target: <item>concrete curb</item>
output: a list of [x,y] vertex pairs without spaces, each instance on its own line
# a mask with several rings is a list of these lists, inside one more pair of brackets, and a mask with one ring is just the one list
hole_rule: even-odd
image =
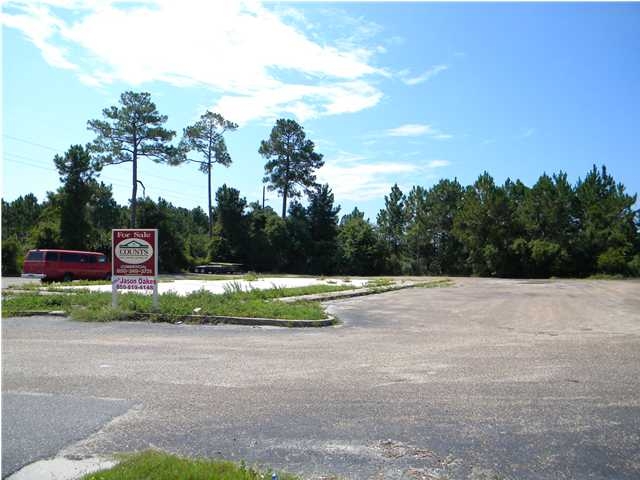
[[274,300],[289,303],[299,301],[330,301],[376,294],[391,292],[416,287],[416,283],[407,284],[384,287],[374,287],[355,290],[332,292],[299,296],[277,298]]
[[[66,317],[69,315],[64,311],[42,311],[33,310],[29,311],[24,311],[16,312],[13,316],[19,317],[36,316],[44,316],[42,315],[51,316],[62,317]],[[2,315],[5,316],[7,315]]]
[[176,323],[181,322],[191,324],[227,324],[238,325],[261,326],[296,327],[322,327],[334,325],[338,322],[334,317],[318,320],[292,320],[267,318],[237,317],[213,315],[174,315],[150,313],[134,313],[127,318],[133,320],[141,320],[153,322],[159,322]]
[[[180,323],[209,325],[224,324],[255,326],[262,326],[293,327],[297,328],[306,327],[324,327],[338,324],[337,318],[330,316],[326,319],[316,320],[297,320],[243,317],[236,317],[212,315],[176,315],[152,313],[144,313],[140,312],[128,315],[124,318],[116,321],[144,321],[154,323],[170,323],[175,324]],[[69,314],[63,311],[24,311],[22,312],[16,312],[13,316],[18,317],[41,316],[69,317]]]

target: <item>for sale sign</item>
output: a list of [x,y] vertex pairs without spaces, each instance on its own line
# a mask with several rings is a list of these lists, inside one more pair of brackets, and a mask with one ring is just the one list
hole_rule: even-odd
[[114,306],[117,302],[117,289],[134,290],[154,290],[154,304],[157,296],[158,250],[158,234],[157,229],[113,229],[112,234],[112,284],[114,295]]
[[112,244],[113,271],[112,276],[124,277],[131,276],[138,276],[155,277],[157,273],[157,229],[114,229],[112,232],[113,237]]

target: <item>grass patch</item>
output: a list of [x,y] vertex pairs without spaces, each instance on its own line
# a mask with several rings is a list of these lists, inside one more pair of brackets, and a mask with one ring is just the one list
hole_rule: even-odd
[[227,292],[221,295],[215,295],[202,289],[185,296],[169,293],[159,295],[159,311],[153,309],[151,296],[132,293],[119,295],[118,309],[111,308],[111,292],[65,291],[63,293],[49,294],[42,292],[13,293],[3,298],[3,317],[14,316],[27,312],[61,310],[67,312],[74,319],[84,321],[101,321],[124,320],[138,313],[156,313],[180,316],[196,314],[259,318],[270,318],[290,320],[321,320],[328,317],[319,302],[303,301],[288,303],[270,301],[277,298],[345,290],[353,287],[325,285],[315,285],[306,287],[286,288],[275,287],[267,290],[242,291],[238,286],[229,288]]
[[593,274],[586,278],[589,280],[623,280],[627,278],[628,278],[621,274],[605,274],[601,273],[599,274]]
[[251,282],[251,281],[255,281],[259,279],[259,276],[255,273],[257,272],[249,272],[245,274],[244,274],[242,278],[243,280]]
[[377,279],[370,280],[367,282],[366,287],[376,288],[377,287],[384,287],[389,286],[394,284],[394,281],[390,279],[386,278],[375,278]]
[[251,292],[260,292],[268,298],[273,299],[277,298],[298,296],[350,290],[361,288],[351,285],[322,285],[324,284],[298,287],[284,288],[273,284],[271,289],[259,291],[255,290]]
[[32,293],[12,293],[8,296],[3,295],[2,306],[2,314],[4,317],[14,315],[20,312],[42,311],[61,310],[68,311],[70,304],[69,295],[59,294],[61,295],[47,295],[36,292]]
[[448,278],[443,279],[434,280],[417,283],[413,286],[420,288],[431,288],[446,287],[453,286],[454,282]]
[[[125,456],[122,462],[114,467],[83,476],[83,480],[173,480],[178,479],[201,480],[260,480],[271,479],[273,471],[268,469],[262,471],[252,467],[247,467],[244,463],[238,464],[226,461],[199,459],[189,459],[155,451],[147,451]],[[283,480],[300,480],[300,477],[284,473],[278,473],[278,479]]]

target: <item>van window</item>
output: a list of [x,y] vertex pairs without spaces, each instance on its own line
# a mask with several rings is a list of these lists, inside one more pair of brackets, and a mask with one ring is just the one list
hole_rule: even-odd
[[76,263],[80,262],[81,255],[76,253],[62,253],[61,256],[61,260],[64,262],[72,263]]
[[93,264],[97,263],[97,259],[96,256],[92,255],[91,255],[87,257],[87,261],[89,264]]
[[31,261],[42,261],[44,257],[44,252],[40,251],[30,251],[27,256],[26,260]]
[[58,261],[58,252],[46,252],[45,259],[45,261]]
[[99,263],[106,263],[106,259],[107,260],[105,255],[101,255],[97,257],[98,264]]

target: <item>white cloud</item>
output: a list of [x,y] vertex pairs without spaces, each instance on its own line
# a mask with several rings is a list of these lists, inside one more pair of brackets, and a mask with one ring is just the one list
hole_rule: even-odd
[[389,161],[365,163],[366,157],[346,152],[339,152],[335,157],[327,159],[324,166],[318,171],[318,181],[322,183],[329,183],[338,201],[365,201],[381,198],[389,193],[393,183],[416,184],[418,175],[423,179],[433,179],[438,177],[433,173],[434,169],[450,166],[450,161],[438,159],[429,161],[422,164],[414,163]]
[[358,44],[353,43],[377,32],[370,26],[340,42],[317,42],[304,32],[312,28],[303,15],[293,9],[270,10],[257,1],[227,2],[203,2],[196,0],[147,0],[139,2],[49,0],[33,6],[27,2],[15,1],[6,3],[2,17],[3,25],[21,30],[41,51],[46,61],[54,67],[75,70],[82,83],[95,86],[121,82],[135,87],[152,82],[162,82],[176,86],[204,86],[221,95],[215,108],[224,109],[225,116],[239,123],[289,114],[297,116],[301,120],[328,115],[355,112],[377,105],[383,95],[371,79],[388,74],[369,62],[378,49],[363,40]]
[[409,76],[409,72],[406,70],[399,72],[400,77],[405,84],[411,86],[420,84],[432,78],[438,74],[448,69],[450,66],[442,64],[440,65],[436,65],[430,68],[418,76],[412,77]]
[[338,202],[346,200],[355,201],[365,201],[379,198],[388,194],[393,184],[398,182],[398,177],[409,175],[421,170],[418,166],[413,164],[397,162],[357,163],[356,159],[364,158],[359,156],[343,152],[340,156],[326,160],[325,164],[318,172],[318,181],[330,184]]
[[349,82],[339,82],[329,85],[292,85],[280,84],[270,88],[264,88],[246,95],[224,95],[216,104],[213,109],[241,124],[255,118],[261,118],[271,120],[284,114],[293,114],[301,121],[322,116],[356,112],[373,106],[378,103],[382,96],[380,92],[363,81],[356,80]]
[[426,166],[431,169],[439,168],[449,166],[451,163],[447,160],[440,160],[436,159],[438,160],[432,160],[428,162]]
[[5,10],[0,13],[0,18],[3,25],[11,28],[15,28],[22,31],[25,36],[40,50],[46,62],[55,67],[70,70],[77,70],[77,66],[66,58],[66,52],[64,48],[48,43],[48,38],[56,32],[60,27],[62,23],[55,18],[51,17],[47,8],[38,5],[26,4],[23,15],[13,15],[7,14]]
[[398,127],[385,131],[388,136],[399,137],[405,137],[428,136],[435,139],[448,139],[453,138],[451,134],[444,133],[427,124],[405,124]]

